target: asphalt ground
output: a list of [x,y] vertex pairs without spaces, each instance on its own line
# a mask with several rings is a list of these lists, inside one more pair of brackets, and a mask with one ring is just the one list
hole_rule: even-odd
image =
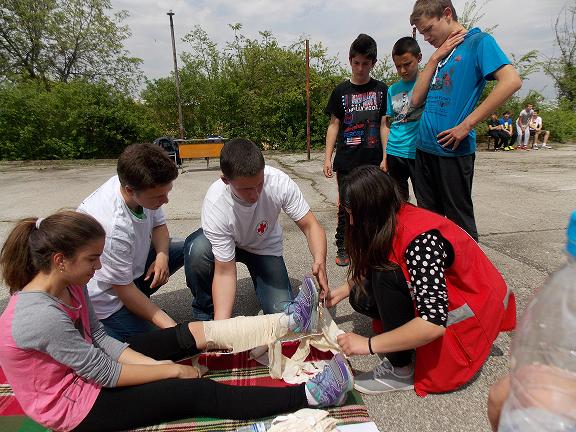
[[[567,144],[551,150],[477,153],[473,195],[481,246],[516,294],[519,310],[523,311],[530,296],[544,282],[547,275],[564,262],[563,251],[566,225],[571,212],[576,206],[576,144]],[[481,371],[468,385],[458,391],[421,398],[411,391],[363,397],[371,415],[381,431],[487,431],[486,400],[490,385],[507,372],[511,336],[503,333],[496,341],[491,354]],[[115,173],[115,160],[98,160],[93,161],[39,162],[0,162],[0,241],[4,241],[9,230],[18,219],[29,216],[45,216],[61,208],[74,208],[90,193]],[[321,224],[325,227],[328,239],[328,274],[331,288],[345,281],[346,269],[336,266],[333,240],[336,224],[337,191],[335,178],[325,179],[322,173],[323,153],[313,153],[310,160],[303,154],[265,153],[267,163],[282,169],[298,183]],[[204,160],[186,161],[165,208],[171,235],[184,237],[199,227],[202,200],[206,190],[220,175],[217,160],[212,159],[208,169]],[[311,262],[304,236],[285,215],[280,215],[285,234],[284,253],[293,288],[298,286],[304,274],[310,271]],[[178,321],[190,320],[191,294],[185,284],[183,271],[178,271],[153,299]],[[234,311],[236,315],[258,314],[259,309],[248,273],[243,265],[239,265],[238,293]],[[353,311],[346,300],[332,312],[342,330],[371,335],[369,320]],[[376,356],[351,358],[354,369],[359,372],[368,370],[377,364]],[[0,289],[0,309],[4,308],[8,295],[7,288]]]

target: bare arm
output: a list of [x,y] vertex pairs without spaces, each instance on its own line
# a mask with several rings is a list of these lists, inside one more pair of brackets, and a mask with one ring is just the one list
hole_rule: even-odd
[[456,150],[460,143],[478,123],[488,116],[492,112],[493,112],[500,106],[521,87],[522,82],[518,74],[512,65],[505,65],[493,74],[498,83],[487,98],[458,125],[453,128],[449,129],[438,134],[438,142],[444,147],[451,147]]
[[162,364],[154,359],[138,352],[128,347],[121,353],[119,359],[118,357],[118,362],[122,364],[138,364],[147,365]]
[[381,120],[380,131],[380,135],[382,144],[383,154],[383,159],[380,165],[381,169],[386,172],[387,170],[387,158],[386,160],[387,155],[386,151],[388,139],[389,137],[390,129],[389,125],[390,117],[384,115]]
[[136,385],[153,382],[165,379],[175,378],[188,379],[200,377],[198,371],[195,367],[171,363],[173,364],[157,364],[153,365],[147,364],[123,364],[117,384],[117,386],[127,386]]
[[462,31],[453,32],[448,38],[432,55],[423,70],[419,74],[413,89],[411,104],[414,107],[419,107],[425,103],[431,82],[436,72],[436,69],[438,65],[444,58],[448,56],[453,49],[463,41],[466,30],[460,30]]
[[415,107],[420,107],[425,103],[429,88],[439,62],[441,59],[434,55],[432,55],[422,71],[419,74],[416,82],[414,86],[412,95],[411,104]]
[[347,280],[344,284],[337,288],[329,291],[328,295],[326,297],[326,307],[330,308],[335,306],[341,301],[349,296],[353,285],[353,281]]
[[537,131],[538,131],[542,130],[543,126],[543,123],[534,122],[534,126],[533,129]]
[[325,231],[319,223],[313,213],[310,210],[305,216],[296,222],[297,225],[306,237],[309,249],[313,259],[312,272],[317,279],[321,289],[321,297],[324,298],[329,291],[326,269],[327,244]]
[[325,157],[323,171],[326,178],[331,178],[333,174],[332,169],[332,156],[334,151],[335,145],[339,130],[340,124],[340,120],[335,116],[331,114],[330,122],[328,126],[326,134],[325,151]]
[[237,277],[236,261],[232,260],[228,262],[223,262],[215,259],[215,263],[214,276],[212,284],[212,292],[214,308],[214,319],[217,320],[231,318],[233,306],[235,300]]
[[146,273],[145,280],[149,280],[153,273],[154,277],[150,286],[152,288],[165,284],[169,278],[168,254],[169,246],[169,233],[166,223],[155,227],[152,231],[152,235],[151,237],[152,243],[156,252],[156,259],[150,266]]
[[[395,352],[414,349],[427,344],[444,335],[445,328],[417,317],[395,329],[376,336],[372,337],[371,344],[373,352],[382,353]],[[360,355],[369,354],[368,338],[352,333],[348,333],[337,336],[337,340],[344,353],[348,355]]]
[[133,282],[126,285],[112,285],[112,287],[126,308],[138,316],[154,324],[160,328],[165,328],[174,327],[177,323],[161,309],[156,305],[143,293],[139,290]]

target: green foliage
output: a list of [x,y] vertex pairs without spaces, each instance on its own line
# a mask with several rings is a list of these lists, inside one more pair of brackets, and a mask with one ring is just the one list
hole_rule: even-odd
[[[477,26],[482,19],[485,15],[483,8],[492,0],[483,0],[480,5],[477,0],[469,0],[465,2],[463,9],[459,15],[458,20],[466,29],[470,29]],[[488,33],[493,33],[494,29],[498,28],[498,24],[489,27],[482,30]]]
[[559,56],[555,58],[547,59],[543,64],[544,71],[553,79],[558,93],[558,99],[566,106],[573,111],[576,111],[576,0],[572,0],[569,5],[564,8],[555,21],[555,43],[559,51]]
[[[180,78],[185,130],[188,137],[201,137],[211,134],[219,134],[227,137],[238,136],[249,137],[264,148],[288,150],[304,149],[306,144],[305,40],[301,39],[289,46],[281,46],[270,31],[261,31],[257,39],[246,38],[241,32],[242,25],[235,24],[230,26],[234,37],[223,48],[219,48],[209,37],[203,29],[197,26],[183,38],[191,50],[181,55],[183,65],[180,72]],[[311,45],[310,54],[311,143],[316,148],[324,146],[325,134],[329,119],[323,112],[333,88],[349,74],[334,58],[328,56],[321,43]],[[141,96],[153,112],[154,118],[168,134],[174,135],[177,129],[174,78],[170,77],[149,81]],[[384,75],[390,63],[382,62],[381,71]]]
[[121,24],[127,16],[126,10],[112,14],[111,0],[0,0],[0,80],[7,81],[36,80],[40,82],[48,89],[52,82],[68,82],[72,80],[105,81],[125,91],[135,91],[140,75],[139,66],[142,60],[128,56],[123,47],[123,42],[131,35],[128,27]]
[[13,160],[34,159],[58,159],[112,157],[117,156],[125,146],[133,142],[150,140],[159,135],[159,131],[148,118],[148,108],[115,91],[108,85],[101,83],[90,83],[75,81],[68,83],[55,83],[48,92],[38,83],[6,84],[0,87],[0,158]]
[[371,76],[386,83],[387,85],[391,85],[400,79],[400,78],[396,71],[391,55],[380,55],[378,60],[376,64],[371,73]]
[[564,142],[576,140],[576,111],[575,113],[570,103],[565,102],[557,107],[541,109],[539,113],[543,120],[543,128],[550,131],[550,140],[557,142]]
[[[550,131],[550,141],[563,143],[564,142],[576,140],[576,112],[573,111],[569,102],[562,102],[557,105],[551,104],[546,102],[544,96],[536,91],[532,90],[523,98],[519,98],[515,96],[509,99],[504,105],[500,107],[497,114],[500,118],[505,111],[509,111],[514,122],[518,117],[520,111],[529,103],[539,110],[539,114],[543,120],[543,128]],[[488,129],[486,120],[475,127],[479,141],[485,141]]]

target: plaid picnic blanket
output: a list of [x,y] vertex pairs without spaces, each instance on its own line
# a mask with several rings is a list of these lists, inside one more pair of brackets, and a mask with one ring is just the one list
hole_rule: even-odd
[[[248,357],[248,353],[241,354],[201,355],[200,363],[207,366],[210,370],[204,377],[232,385],[281,387],[287,385],[284,381],[271,378],[267,366],[263,366]],[[12,391],[12,390],[0,368],[0,432],[46,432],[46,429],[25,416]],[[137,432],[152,431],[185,432],[234,431],[240,427],[270,419],[242,420],[232,420],[202,417],[196,417],[138,429]],[[360,395],[355,391],[351,391],[345,405],[329,409],[330,416],[338,420],[339,424],[360,423],[370,421],[369,415]],[[307,361],[312,361],[332,358],[332,354],[321,352],[313,348]],[[291,356],[298,345],[290,342],[283,345],[283,355]],[[191,361],[187,359],[184,363]]]

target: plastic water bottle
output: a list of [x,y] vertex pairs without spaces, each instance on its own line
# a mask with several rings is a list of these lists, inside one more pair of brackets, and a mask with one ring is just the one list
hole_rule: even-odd
[[500,421],[499,431],[520,431],[524,432],[541,431],[569,431],[576,432],[576,210],[572,215],[568,228],[566,249],[569,262],[549,277],[544,286],[532,299],[522,317],[512,343],[511,366],[511,387],[509,396],[504,405]]

